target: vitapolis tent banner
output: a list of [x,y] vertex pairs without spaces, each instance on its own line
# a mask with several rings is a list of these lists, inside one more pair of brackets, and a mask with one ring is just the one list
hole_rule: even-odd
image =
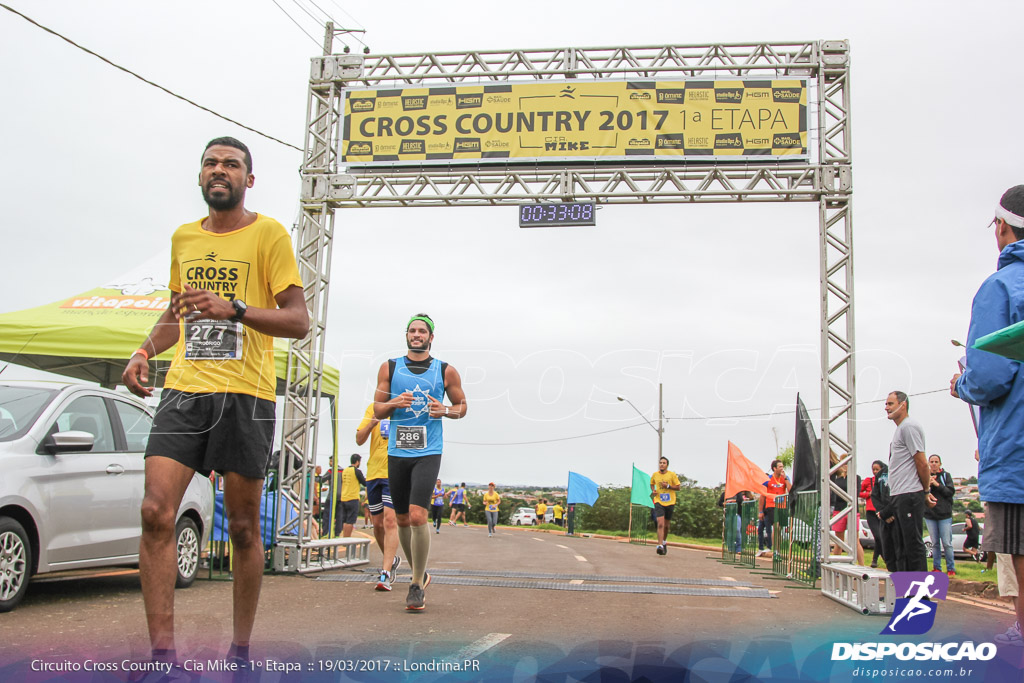
[[345,99],[342,160],[346,165],[423,165],[454,163],[617,160],[645,162],[773,159],[798,161],[808,159],[807,82],[802,80],[756,79],[748,80],[547,81],[447,87],[349,90]]

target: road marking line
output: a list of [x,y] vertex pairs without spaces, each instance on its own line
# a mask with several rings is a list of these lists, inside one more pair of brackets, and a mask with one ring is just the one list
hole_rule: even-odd
[[457,653],[451,657],[451,661],[460,661],[474,659],[487,650],[493,647],[511,636],[513,634],[501,633],[491,633],[468,645]]
[[568,549],[568,547],[563,545],[557,544],[555,545],[558,547],[564,549]]
[[585,557],[580,555],[576,555],[575,558],[579,561],[583,562],[587,562],[586,558]]
[[535,540],[540,542],[544,542],[544,539],[533,537],[532,536],[533,540]]
[[580,579],[574,579],[576,580],[571,580],[569,583],[573,585],[581,585],[585,582],[584,581]]
[[737,579],[733,577],[725,576],[721,577],[720,576],[720,580],[731,581],[736,581]]

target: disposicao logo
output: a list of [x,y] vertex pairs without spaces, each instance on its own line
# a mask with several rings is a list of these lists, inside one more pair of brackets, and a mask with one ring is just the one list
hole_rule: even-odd
[[934,624],[938,603],[933,601],[946,599],[949,582],[948,576],[937,572],[896,572],[891,575],[896,594],[904,597],[896,599],[893,615],[881,634],[920,635],[930,630]]
[[[938,572],[897,572],[890,575],[896,595],[903,596],[896,598],[893,613],[880,635],[920,635],[928,632],[934,625],[939,601],[946,600],[949,584],[948,576]],[[975,643],[969,641],[944,643],[932,642],[910,643],[880,642],[854,643],[834,643],[831,660],[879,660],[890,655],[900,660],[936,661],[977,660],[988,661],[996,655],[996,646],[992,643]]]

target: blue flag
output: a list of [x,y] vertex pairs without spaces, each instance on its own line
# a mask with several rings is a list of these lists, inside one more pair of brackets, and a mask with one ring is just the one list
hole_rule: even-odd
[[598,497],[598,485],[590,479],[582,475],[569,471],[568,484],[567,503],[571,504],[580,503],[592,506]]

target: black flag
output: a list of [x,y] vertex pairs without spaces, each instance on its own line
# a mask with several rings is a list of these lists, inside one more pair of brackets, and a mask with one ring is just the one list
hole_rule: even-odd
[[792,492],[819,490],[819,471],[820,443],[806,409],[798,394],[796,409],[796,428],[794,442],[793,480]]

